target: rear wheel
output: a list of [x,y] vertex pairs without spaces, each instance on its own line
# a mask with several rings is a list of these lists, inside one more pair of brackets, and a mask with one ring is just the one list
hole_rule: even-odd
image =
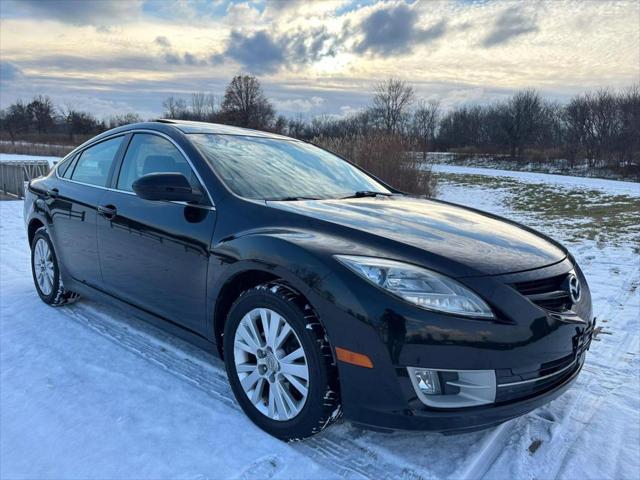
[[43,301],[48,304],[54,306],[58,306],[73,302],[78,298],[78,295],[65,289],[61,277],[57,258],[53,246],[46,229],[42,227],[35,232],[31,246],[31,264],[34,283],[38,294]]
[[271,283],[254,288],[243,293],[231,308],[225,328],[224,343],[225,362],[229,379],[236,398],[245,412],[258,426],[277,438],[288,440],[304,438],[320,431],[339,417],[341,412],[338,396],[336,368],[324,330],[310,307],[302,297],[285,285]]

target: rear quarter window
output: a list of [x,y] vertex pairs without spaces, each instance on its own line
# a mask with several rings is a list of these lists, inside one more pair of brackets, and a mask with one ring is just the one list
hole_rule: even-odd
[[58,164],[57,169],[58,176],[64,178],[69,178],[73,169],[72,165],[74,164],[76,157],[77,159],[77,153],[64,159]]
[[124,137],[121,136],[101,142],[84,150],[77,161],[70,178],[75,181],[92,185],[106,187],[108,180],[111,166]]

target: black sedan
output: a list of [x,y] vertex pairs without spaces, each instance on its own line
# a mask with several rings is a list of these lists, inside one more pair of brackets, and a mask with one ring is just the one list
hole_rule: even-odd
[[30,182],[24,206],[36,290],[43,301],[57,307],[85,295],[127,307],[153,323],[223,357],[234,394],[249,418],[269,433],[286,441],[315,434],[343,415],[356,424],[381,429],[424,429],[448,432],[486,428],[529,411],[563,393],[581,370],[594,328],[590,292],[581,270],[565,248],[535,231],[499,217],[449,203],[405,195],[347,161],[308,143],[269,133],[204,123],[163,120],[125,126],[103,133],[72,151],[48,176]]

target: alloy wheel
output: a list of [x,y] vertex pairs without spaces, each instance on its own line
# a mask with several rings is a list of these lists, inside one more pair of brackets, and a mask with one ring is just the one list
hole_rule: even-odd
[[54,278],[54,269],[53,256],[50,248],[46,240],[39,238],[34,247],[33,264],[36,280],[41,291],[46,296],[51,294],[53,288]]
[[297,335],[285,318],[273,310],[265,308],[255,308],[244,315],[236,330],[234,340],[234,359],[236,372],[243,390],[255,408],[270,419],[280,421],[290,420],[299,414],[305,404],[309,388],[309,369],[306,355]]

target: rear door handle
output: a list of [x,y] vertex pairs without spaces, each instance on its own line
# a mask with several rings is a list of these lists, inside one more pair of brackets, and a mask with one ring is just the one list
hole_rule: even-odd
[[97,212],[104,217],[108,219],[113,219],[117,214],[117,210],[115,206],[111,205],[107,205],[105,206],[98,206],[97,208]]

